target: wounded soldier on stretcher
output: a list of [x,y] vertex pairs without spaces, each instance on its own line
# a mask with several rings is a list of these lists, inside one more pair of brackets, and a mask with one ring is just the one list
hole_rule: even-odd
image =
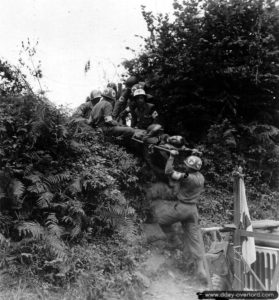
[[186,142],[183,137],[178,135],[172,136],[165,134],[163,129],[161,125],[157,124],[152,124],[145,130],[136,130],[136,131],[132,139],[142,141],[144,146],[143,149],[144,158],[149,166],[153,171],[158,179],[164,181],[168,181],[164,171],[166,162],[168,159],[170,150],[175,150],[180,151],[187,155],[200,154],[200,152],[196,149],[191,149],[186,147]]

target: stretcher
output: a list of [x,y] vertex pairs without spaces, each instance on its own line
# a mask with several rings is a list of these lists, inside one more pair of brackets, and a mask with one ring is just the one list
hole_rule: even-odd
[[[145,144],[148,146],[152,148],[157,150],[162,151],[169,153],[173,150],[175,150],[179,152],[195,152],[195,154],[202,155],[202,152],[201,152],[196,149],[186,148],[188,147],[176,148],[177,147],[168,148],[163,146],[151,144]],[[132,140],[138,143],[143,145],[144,143],[143,141],[134,137],[132,137]]]

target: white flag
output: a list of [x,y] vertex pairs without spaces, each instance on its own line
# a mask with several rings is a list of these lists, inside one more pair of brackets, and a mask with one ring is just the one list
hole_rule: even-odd
[[[248,207],[247,202],[245,188],[244,182],[242,178],[240,178],[239,186],[240,198],[240,228],[244,230],[253,232],[253,229],[251,221]],[[243,237],[242,248],[242,255],[246,262],[249,266],[256,261],[256,256],[255,241],[254,237]],[[246,268],[244,268],[246,272],[247,272]]]

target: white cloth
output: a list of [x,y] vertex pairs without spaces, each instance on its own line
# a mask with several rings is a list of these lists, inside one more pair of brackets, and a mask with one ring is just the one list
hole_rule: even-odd
[[[245,188],[244,182],[242,178],[241,177],[239,182],[240,206],[240,228],[247,231],[253,232],[253,228],[251,222],[249,211],[247,203]],[[243,237],[242,248],[242,255],[246,262],[249,266],[256,261],[256,254],[255,241],[254,237]],[[247,272],[246,268],[244,268],[245,272]]]

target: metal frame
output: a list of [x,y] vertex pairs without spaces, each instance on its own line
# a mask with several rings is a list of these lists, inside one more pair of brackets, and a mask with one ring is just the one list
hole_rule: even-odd
[[[235,226],[234,237],[234,246],[235,252],[239,254],[242,259],[234,259],[234,273],[235,279],[233,288],[236,290],[243,290],[244,286],[244,265],[246,263],[241,254],[241,250],[242,242],[244,237],[252,237],[256,238],[256,237],[267,240],[275,241],[279,241],[279,236],[274,235],[270,234],[260,233],[247,231],[240,228],[240,194],[239,192],[240,180],[243,180],[242,170],[240,168],[235,172],[234,181],[234,222]],[[275,291],[277,286],[279,282],[279,258],[278,260],[273,277],[271,285],[271,290]],[[251,272],[258,282],[260,280],[257,275],[253,272]],[[265,289],[264,283],[260,282],[260,286]]]

